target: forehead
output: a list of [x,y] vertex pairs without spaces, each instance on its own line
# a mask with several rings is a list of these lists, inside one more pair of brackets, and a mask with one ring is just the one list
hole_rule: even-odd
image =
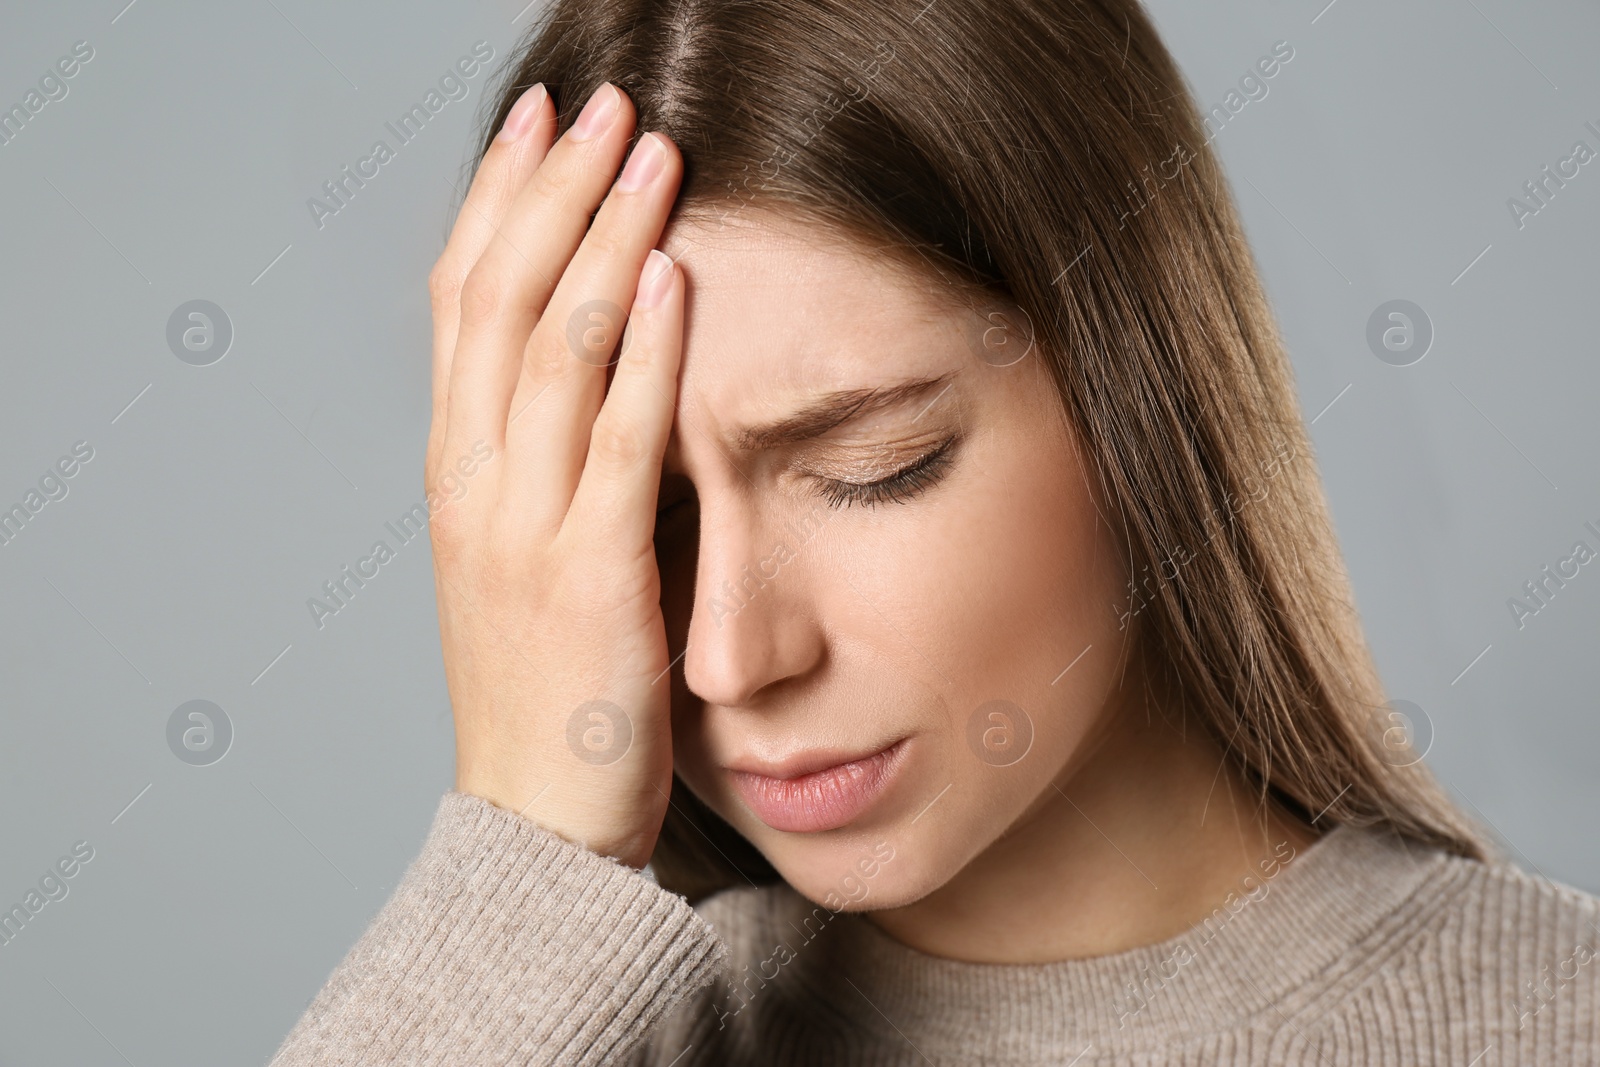
[[797,402],[818,393],[871,386],[954,369],[965,352],[965,321],[973,316],[959,301],[941,298],[936,284],[912,272],[895,258],[834,232],[747,206],[722,218],[674,220],[662,237],[661,248],[682,265],[686,279],[685,330],[680,408],[691,404],[717,413],[721,422],[744,423],[787,414]]

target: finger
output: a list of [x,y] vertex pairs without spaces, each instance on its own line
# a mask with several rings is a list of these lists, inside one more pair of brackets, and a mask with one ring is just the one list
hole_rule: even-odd
[[555,144],[515,197],[498,228],[462,283],[458,337],[450,370],[447,440],[486,441],[496,447],[503,445],[509,405],[528,340],[562,274],[584,236],[591,216],[615,177],[633,125],[633,107],[622,92],[607,82],[590,98],[576,122]]
[[459,326],[459,296],[464,279],[498,229],[512,201],[547,154],[555,135],[555,113],[542,82],[525,91],[516,101],[479,165],[444,249],[428,276],[433,322],[433,363],[432,380],[433,418],[429,439],[429,469],[436,469],[437,449],[442,444],[447,423],[449,374]]
[[683,283],[680,269],[662,252],[652,249],[640,274],[629,317],[632,333],[628,350],[620,359],[608,393],[593,424],[581,477],[562,530],[569,535],[597,539],[628,557],[651,549],[655,533],[657,500],[662,463],[673,422],[683,341]]
[[616,357],[623,310],[633,303],[645,259],[660,238],[679,186],[683,163],[673,143],[658,131],[641,136],[620,178],[596,214],[595,221],[560,280],[527,344],[526,371],[517,382],[506,433],[507,485],[526,500],[512,502],[540,529],[560,527],[582,475],[594,422],[607,392],[606,368]]

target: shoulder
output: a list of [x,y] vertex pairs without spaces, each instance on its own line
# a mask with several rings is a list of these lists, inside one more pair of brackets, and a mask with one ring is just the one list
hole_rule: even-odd
[[1483,862],[1440,853],[1433,855],[1429,873],[1400,907],[1391,912],[1351,954],[1340,1008],[1329,1017],[1330,1029],[1347,1031],[1342,1037],[1354,1040],[1384,1019],[1409,1018],[1428,1025],[1430,1041],[1447,1040],[1466,1062],[1531,1062],[1530,1057],[1559,1051],[1566,1063],[1581,1053],[1600,1054],[1600,898],[1502,862]]
[[1503,861],[1482,862],[1454,856],[1442,856],[1433,875],[1418,894],[1429,907],[1416,917],[1419,937],[1468,968],[1465,972],[1488,984],[1511,978],[1505,968],[1512,960],[1532,964],[1536,970],[1548,961],[1553,969],[1558,960],[1543,959],[1551,951],[1575,952],[1580,957],[1600,955],[1600,898],[1537,874],[1531,874]]
[[1600,898],[1502,862],[1485,863],[1451,856],[1442,863],[1441,880],[1454,878],[1459,888],[1442,901],[1430,931],[1440,954],[1454,961],[1485,990],[1493,987],[1537,1015],[1540,1001],[1521,1004],[1523,992],[1550,985],[1552,994],[1571,987],[1574,995],[1568,999],[1586,1003],[1599,1019],[1600,1015]]

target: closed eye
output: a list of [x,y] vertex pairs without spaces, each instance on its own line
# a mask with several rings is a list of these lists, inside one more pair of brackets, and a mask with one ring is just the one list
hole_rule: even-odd
[[897,471],[881,479],[863,483],[818,477],[821,484],[820,492],[830,507],[848,507],[857,502],[869,508],[884,502],[905,503],[938,482],[947,472],[960,437],[956,436],[949,439],[930,452]]
[[[962,437],[958,435],[948,439],[937,447],[886,477],[867,482],[860,482],[813,476],[820,486],[818,490],[830,507],[839,508],[859,503],[868,508],[887,502],[904,503],[930,488],[947,474]],[[674,517],[684,506],[696,504],[691,494],[657,510],[657,524]]]

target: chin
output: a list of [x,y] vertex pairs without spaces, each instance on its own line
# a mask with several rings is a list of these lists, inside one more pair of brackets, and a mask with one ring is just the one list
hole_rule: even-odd
[[839,831],[828,840],[755,841],[770,863],[795,891],[811,902],[835,912],[863,912],[909,905],[940,888],[958,873],[964,861],[962,857],[942,855],[931,842],[906,843],[914,837],[898,826],[885,827],[882,831]]

